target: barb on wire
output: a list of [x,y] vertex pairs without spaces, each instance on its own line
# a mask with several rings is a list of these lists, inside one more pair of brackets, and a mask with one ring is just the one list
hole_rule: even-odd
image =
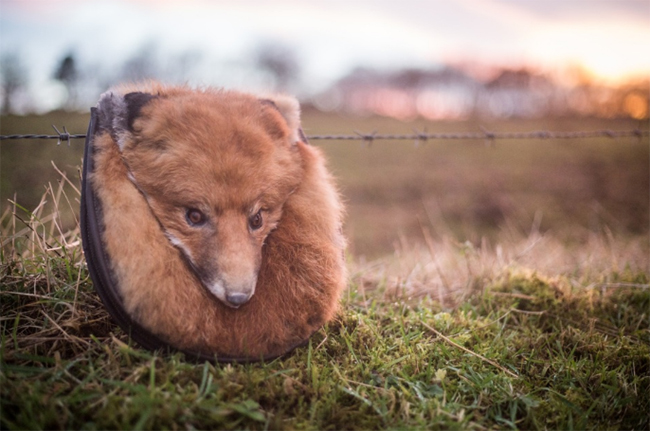
[[[355,130],[355,134],[365,141],[368,147],[372,146],[372,144],[374,140],[377,133],[377,131],[373,131],[373,132],[369,134],[365,134]],[[309,136],[308,139],[310,139]]]
[[63,133],[58,130],[55,125],[52,125],[52,127],[57,133],[59,137],[59,138],[57,142],[57,146],[61,145],[62,141],[66,141],[69,147],[70,145],[70,135],[67,130],[66,126],[63,126]]
[[428,137],[427,133],[427,129],[425,127],[421,133],[415,128],[416,129],[412,129],[417,137],[414,141],[414,144],[416,148],[421,144],[423,145],[427,143]]
[[[482,132],[457,132],[427,133],[425,129],[422,133],[416,130],[411,134],[379,134],[375,131],[368,133],[356,131],[352,134],[346,135],[307,135],[307,140],[330,140],[334,141],[355,140],[361,140],[371,145],[374,141],[381,140],[396,141],[409,140],[418,143],[425,143],[430,140],[484,140],[492,146],[496,140],[559,139],[563,140],[574,139],[601,138],[603,137],[614,139],[628,137],[634,137],[641,138],[650,136],[650,131],[637,129],[616,131],[606,130],[562,132],[554,131],[506,132],[493,132],[481,127]],[[72,139],[84,139],[86,134],[70,134],[64,125],[62,133],[53,125],[56,135],[29,134],[0,135],[0,140],[39,139],[57,139],[57,143],[65,142],[69,144]]]
[[486,147],[495,147],[495,133],[488,130],[485,127],[481,126],[480,127],[484,134],[485,144]]

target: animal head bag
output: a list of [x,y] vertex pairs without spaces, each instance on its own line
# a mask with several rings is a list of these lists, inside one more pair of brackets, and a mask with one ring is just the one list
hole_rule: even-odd
[[149,349],[174,348],[194,357],[221,361],[269,359],[283,354],[302,344],[336,313],[339,296],[346,282],[341,229],[342,206],[320,151],[308,144],[300,128],[298,102],[286,96],[263,100],[251,95],[211,89],[201,91],[152,85],[145,88],[125,88],[104,94],[92,114],[85,150],[81,213],[81,227],[85,254],[95,287],[110,314],[136,342]]

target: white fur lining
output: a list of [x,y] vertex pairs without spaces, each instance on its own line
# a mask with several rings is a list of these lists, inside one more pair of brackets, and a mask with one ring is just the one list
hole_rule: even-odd
[[[127,107],[123,95],[115,93],[111,91],[107,91],[101,95],[97,107],[100,117],[103,121],[102,126],[109,127],[109,132],[119,147],[120,151],[123,151],[127,134]],[[110,125],[104,124],[110,119]]]

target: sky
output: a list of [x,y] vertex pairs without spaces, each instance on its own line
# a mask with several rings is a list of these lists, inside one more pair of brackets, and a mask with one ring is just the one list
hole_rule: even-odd
[[321,91],[354,68],[360,66],[391,70],[408,67],[437,68],[447,63],[480,63],[514,67],[527,66],[551,70],[574,66],[583,67],[599,81],[616,84],[633,77],[650,77],[650,0],[272,0],[183,0],[0,0],[0,54],[18,53],[26,65],[32,91],[41,95],[44,105],[56,103],[62,88],[51,78],[64,53],[73,52],[80,60],[104,70],[120,67],[123,62],[142,50],[154,50],[158,56],[172,60],[186,51],[202,56],[201,65],[186,80],[193,84],[244,87],[264,84],[242,71],[242,67],[260,45],[271,43],[284,45],[295,51],[301,71],[301,90],[310,93]]

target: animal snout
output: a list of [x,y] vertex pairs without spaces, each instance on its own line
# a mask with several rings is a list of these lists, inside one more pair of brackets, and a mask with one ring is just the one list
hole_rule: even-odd
[[239,282],[228,282],[221,277],[214,281],[208,283],[204,281],[203,282],[210,292],[225,305],[233,308],[237,308],[249,301],[254,294],[257,278],[255,275],[252,279],[245,283]]
[[252,294],[241,293],[237,292],[238,293],[229,293],[226,295],[226,299],[229,305],[236,308],[242,305],[248,301],[251,298]]

